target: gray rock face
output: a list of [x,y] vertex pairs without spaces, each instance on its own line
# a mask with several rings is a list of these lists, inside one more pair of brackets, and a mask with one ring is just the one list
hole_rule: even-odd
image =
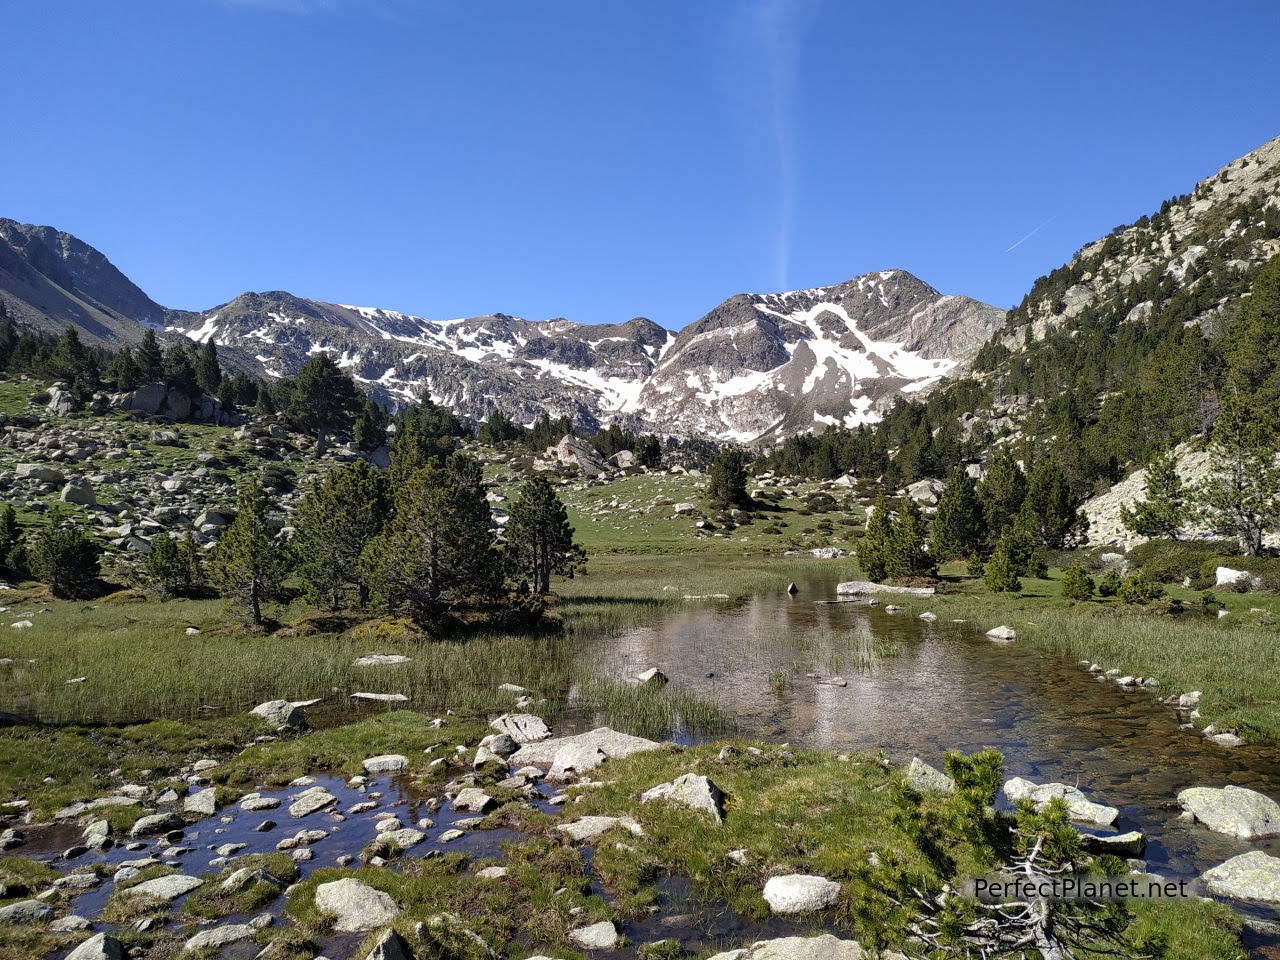
[[1014,778],[1004,783],[1003,792],[1012,803],[1025,798],[1031,800],[1038,809],[1042,809],[1054,798],[1062,798],[1067,804],[1069,815],[1072,820],[1109,828],[1119,816],[1118,809],[1089,801],[1079,789],[1073,786],[1059,783],[1037,785],[1022,778]]
[[957,784],[950,777],[916,757],[914,757],[908,766],[905,775],[908,783],[916,790],[922,792],[935,792],[954,793]]
[[98,933],[79,945],[67,956],[66,960],[124,960],[125,955],[121,942],[106,933]]
[[389,895],[351,877],[321,884],[316,888],[315,899],[316,908],[321,912],[335,917],[335,929],[342,932],[367,932],[389,924],[399,915],[399,910]]
[[148,880],[122,891],[122,895],[143,895],[155,897],[166,902],[170,902],[200,887],[204,881],[200,878],[182,875],[169,875]]
[[769,878],[764,887],[763,896],[774,914],[787,915],[819,911],[833,906],[838,900],[841,890],[840,884],[820,876],[793,874]]
[[81,478],[75,478],[66,484],[60,494],[59,498],[62,502],[79,505],[93,506],[97,504],[96,496],[92,486],[88,481]]
[[200,931],[186,941],[184,948],[189,951],[194,951],[202,949],[212,949],[216,950],[227,945],[248,939],[254,935],[256,929],[248,924],[233,924],[214,927]]
[[136,838],[183,828],[185,824],[181,816],[175,813],[161,813],[143,817],[137,820],[130,830],[130,836]]
[[1236,899],[1280,904],[1280,859],[1259,851],[1252,851],[1233,858],[1205,872],[1201,878],[1210,892],[1216,895]]
[[1280,804],[1264,795],[1249,789],[1229,785],[1221,789],[1211,788],[1190,788],[1178,793],[1178,804],[1211,830],[1245,839],[1258,839],[1280,835]]
[[408,759],[402,755],[389,754],[368,758],[363,761],[362,766],[366,773],[373,775],[401,772],[408,769],[409,763]]
[[379,938],[370,952],[365,956],[364,960],[414,960],[408,945],[394,930],[388,929]]
[[279,729],[290,727],[297,728],[305,726],[306,722],[304,712],[289,701],[280,699],[266,702],[253,708],[250,713],[263,719]]
[[209,788],[190,795],[184,801],[183,808],[185,812],[202,816],[211,816],[216,813],[216,788]]
[[619,936],[615,925],[609,921],[602,921],[588,926],[568,931],[568,938],[575,944],[585,950],[592,951],[611,951],[617,948]]
[[[757,942],[744,949],[730,951],[714,955],[710,960],[864,960],[869,956],[856,941],[841,940],[828,933],[814,937],[789,937]],[[884,954],[883,960],[902,960],[899,953]]]
[[498,732],[507,734],[518,744],[525,744],[539,742],[550,738],[551,732],[546,723],[539,717],[529,714],[503,714],[490,723],[490,727]]
[[587,441],[568,433],[555,447],[548,448],[547,453],[563,464],[577,467],[584,477],[598,477],[606,471],[607,465],[604,459],[595,448]]
[[27,899],[0,907],[0,923],[42,923],[51,920],[54,914],[54,910],[41,900]]
[[682,805],[708,814],[718,822],[722,821],[724,816],[723,808],[725,795],[714,783],[704,776],[690,773],[681,776],[670,782],[657,785],[641,794],[641,802],[650,802],[656,800],[663,800]]
[[[524,745],[509,759],[513,767],[531,764],[544,766],[555,762],[558,754],[567,748],[584,750],[584,758],[596,756],[591,751],[597,751],[600,756],[596,763],[606,758],[622,758],[638,752],[660,748],[661,744],[647,739],[619,733],[605,726],[579,735],[550,739]],[[585,769],[593,769],[594,764]],[[580,768],[577,772],[586,772]]]

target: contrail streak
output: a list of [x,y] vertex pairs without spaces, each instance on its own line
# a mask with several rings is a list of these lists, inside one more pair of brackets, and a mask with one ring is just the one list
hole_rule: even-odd
[[1057,215],[1054,215],[1037,226],[1035,228],[1006,248],[1004,252],[1008,253],[1015,249],[1031,238],[1055,220]]

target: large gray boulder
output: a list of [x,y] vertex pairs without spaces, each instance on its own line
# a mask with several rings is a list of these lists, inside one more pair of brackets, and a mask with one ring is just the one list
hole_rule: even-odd
[[543,741],[551,738],[551,732],[546,723],[540,718],[531,714],[509,713],[500,716],[490,723],[490,727],[499,732],[507,734],[518,744],[525,744]]
[[1178,794],[1178,804],[1198,821],[1213,831],[1251,840],[1280,835],[1280,804],[1264,795],[1249,789],[1229,785],[1221,789],[1199,787],[1186,789]]
[[764,886],[763,896],[774,914],[787,915],[814,912],[829,908],[837,902],[841,891],[840,884],[820,876],[793,874],[770,878]]
[[583,751],[587,755],[595,756],[594,751],[600,754],[599,760],[607,758],[623,758],[642,751],[658,749],[662,744],[643,738],[620,733],[607,727],[601,727],[582,734],[545,740],[535,743],[527,743],[509,759],[513,768],[531,764],[544,766],[554,763],[558,754],[563,750],[570,748]]
[[142,895],[154,897],[166,902],[170,902],[200,887],[204,881],[200,878],[182,875],[169,875],[148,880],[121,891],[121,895]]
[[122,960],[125,956],[122,944],[116,938],[104,933],[98,933],[79,945],[67,956],[65,960]]
[[290,728],[299,728],[306,725],[305,715],[301,709],[289,701],[280,699],[265,702],[253,708],[250,713],[261,718],[278,729]]
[[216,789],[211,787],[192,794],[185,798],[183,806],[184,812],[200,816],[213,816],[217,810]]
[[401,912],[389,895],[353,878],[343,879],[321,884],[315,890],[315,906],[319,912],[335,917],[335,929],[341,932],[366,932],[389,925]]
[[1256,850],[1235,857],[1205,872],[1201,878],[1210,892],[1216,895],[1234,899],[1280,903],[1280,859]]
[[168,389],[164,383],[152,383],[140,386],[135,391],[114,395],[111,399],[112,405],[120,410],[141,412],[149,416],[157,415],[160,411],[168,394]]
[[722,821],[724,816],[723,806],[726,795],[707,777],[691,773],[687,773],[669,782],[657,785],[641,794],[641,801],[646,803],[656,800],[664,800],[706,813],[718,822]]
[[183,948],[188,951],[195,951],[203,949],[210,949],[217,950],[224,946],[251,938],[256,931],[250,924],[227,924],[206,929],[197,933],[187,940]]
[[53,917],[54,911],[49,905],[39,900],[27,899],[0,907],[0,923],[41,923],[49,921]]
[[97,504],[96,494],[91,484],[83,478],[76,477],[67,482],[60,494],[59,498],[62,502],[76,505],[93,506]]
[[1051,783],[1039,785],[1025,779],[1016,777],[1003,784],[1003,793],[1012,803],[1024,799],[1030,800],[1038,810],[1044,809],[1053,798],[1061,798],[1066,802],[1070,818],[1074,821],[1091,824],[1102,827],[1111,827],[1119,816],[1118,809],[1089,801],[1081,791],[1074,786],[1060,783]]
[[635,836],[644,836],[644,831],[641,825],[629,816],[616,817],[608,816],[585,816],[569,823],[558,825],[558,829],[565,833],[575,842],[583,842],[595,839],[616,826],[627,830]]
[[[716,954],[709,960],[862,960],[869,956],[856,941],[842,940],[830,934],[823,934],[815,937],[789,937],[757,942],[746,948]],[[899,953],[884,954],[884,960],[902,960]]]
[[619,938],[618,932],[614,924],[609,921],[602,921],[591,925],[568,931],[568,938],[575,944],[586,951],[612,951],[617,947]]
[[60,484],[65,483],[65,475],[59,470],[44,464],[32,463],[18,463],[15,468],[15,477],[19,479],[33,479],[41,483]]
[[167,812],[141,817],[133,825],[130,830],[130,837],[135,838],[153,835],[183,828],[185,823],[181,816],[172,812]]
[[954,780],[941,771],[924,762],[918,757],[913,757],[905,772],[905,778],[910,786],[921,793],[933,792],[954,793],[956,786]]

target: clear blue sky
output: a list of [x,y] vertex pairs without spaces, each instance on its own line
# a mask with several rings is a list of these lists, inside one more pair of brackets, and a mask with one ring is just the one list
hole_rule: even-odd
[[437,318],[497,312],[605,323],[643,314],[677,329],[731,294],[831,284],[874,269],[904,267],[940,289],[1008,306],[1081,245],[1142,214],[1280,132],[1279,4],[1274,1],[866,2],[848,0],[43,0],[0,5],[4,94],[0,216],[64,228],[99,248],[153,297],[169,307],[208,308],[247,290],[283,289],[315,299],[388,307]]

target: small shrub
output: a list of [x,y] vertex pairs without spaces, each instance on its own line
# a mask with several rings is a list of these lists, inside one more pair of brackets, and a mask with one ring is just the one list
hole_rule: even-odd
[[1090,600],[1095,593],[1096,585],[1094,580],[1079,563],[1073,565],[1064,573],[1061,583],[1061,593],[1064,598],[1074,600],[1083,601]]
[[1132,549],[1127,556],[1131,564],[1141,570],[1149,579],[1159,583],[1180,583],[1187,579],[1196,577],[1205,566],[1216,567],[1220,561],[1231,555],[1231,551],[1220,543],[1197,541],[1179,541],[1152,539]]
[[62,527],[57,514],[50,517],[49,525],[37,535],[30,548],[28,560],[33,577],[50,586],[52,594],[58,599],[86,599],[93,596],[98,587],[101,548],[76,527]]
[[1126,604],[1144,605],[1157,599],[1165,593],[1162,586],[1149,579],[1140,571],[1124,578],[1117,591],[1117,596]]
[[993,592],[1021,592],[1022,584],[1017,575],[1016,568],[1003,542],[997,548],[991,559],[986,564],[982,575],[985,586]]
[[1097,582],[1097,587],[1098,595],[1102,597],[1112,597],[1116,596],[1123,581],[1118,572],[1113,569],[1107,571]]

